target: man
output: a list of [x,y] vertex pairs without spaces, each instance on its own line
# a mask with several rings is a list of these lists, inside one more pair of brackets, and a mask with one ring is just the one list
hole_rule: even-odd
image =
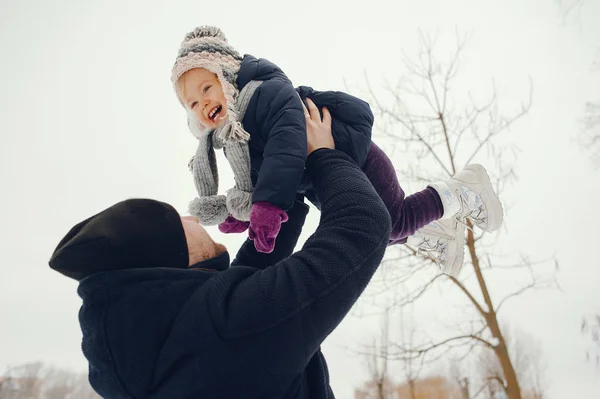
[[390,217],[383,203],[364,174],[347,155],[335,150],[331,130],[331,118],[325,110],[322,122],[316,107],[311,107],[307,121],[308,155],[306,166],[322,204],[320,225],[301,250],[292,255],[308,210],[306,205],[297,200],[277,238],[274,253],[259,255],[250,239],[244,243],[230,267],[228,254],[223,246],[214,242],[203,228],[192,218],[179,216],[170,205],[150,200],[129,200],[118,204],[76,225],[59,244],[50,261],[52,268],[81,282],[78,291],[83,300],[80,316],[84,353],[89,362],[90,383],[98,393],[107,399],[178,398],[333,398],[326,363],[319,346],[342,320],[363,291],[382,259],[391,231]]

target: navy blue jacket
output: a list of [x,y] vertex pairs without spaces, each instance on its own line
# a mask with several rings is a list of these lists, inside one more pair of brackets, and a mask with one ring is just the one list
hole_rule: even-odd
[[284,224],[272,254],[257,254],[252,242],[247,239],[230,268],[227,253],[198,264],[197,269],[145,268],[100,272],[83,279],[78,289],[83,302],[80,314],[84,353],[89,362],[90,381],[95,390],[106,399],[286,398],[333,399],[327,367],[319,346],[345,316],[366,286],[381,261],[388,242],[391,225],[389,215],[383,203],[364,174],[349,157],[339,151],[322,149],[308,156],[306,169],[322,202],[321,224],[301,250],[290,256],[299,236],[307,212],[305,204],[294,206],[290,212],[290,221]]
[[300,98],[309,97],[320,109],[326,105],[332,116],[332,131],[337,149],[347,154],[362,168],[370,147],[374,116],[367,102],[343,92],[331,91],[320,92],[306,86],[294,87],[292,83],[279,67],[265,59],[258,59],[250,55],[245,55],[238,75],[237,84],[240,91],[251,80],[264,81],[252,97],[243,120],[243,126],[251,137],[249,144],[254,188],[252,203],[266,201],[286,210],[292,206],[297,192],[304,194],[319,207],[311,182],[304,170],[307,148],[305,119]]

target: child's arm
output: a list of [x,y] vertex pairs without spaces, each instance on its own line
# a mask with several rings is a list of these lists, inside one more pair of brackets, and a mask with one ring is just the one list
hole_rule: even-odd
[[363,166],[370,148],[374,118],[371,108],[367,102],[359,98],[343,92],[337,91],[318,91],[306,86],[301,86],[297,89],[302,99],[309,98],[320,108],[326,105],[333,119],[332,127],[336,144],[336,148],[351,156],[359,166]]
[[289,81],[282,79],[274,79],[264,82],[257,91],[255,114],[257,127],[264,141],[263,160],[253,192],[253,207],[250,217],[250,238],[254,240],[257,249],[262,252],[272,252],[281,223],[287,220],[286,211],[292,207],[303,175],[307,151],[306,130],[306,123],[301,101],[295,89]]
[[257,251],[253,242],[248,239],[243,243],[230,266],[249,266],[258,269],[264,269],[275,264],[291,255],[296,245],[302,230],[309,208],[302,200],[297,200],[294,205],[288,212],[289,220],[281,226],[281,230],[277,237],[273,253],[261,253]]
[[256,115],[257,124],[265,141],[263,160],[253,194],[253,203],[260,202],[267,202],[285,210],[289,209],[293,205],[304,170],[307,151],[306,128],[306,123],[301,101],[291,83],[280,79],[274,79],[263,83],[258,92]]

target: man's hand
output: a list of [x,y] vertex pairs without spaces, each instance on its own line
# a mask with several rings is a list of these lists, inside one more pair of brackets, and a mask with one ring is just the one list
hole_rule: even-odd
[[323,118],[321,119],[320,113],[316,105],[309,98],[305,98],[309,109],[302,103],[306,120],[307,131],[308,155],[317,149],[324,148],[334,149],[335,145],[331,130],[331,124],[332,118],[327,108],[323,107]]

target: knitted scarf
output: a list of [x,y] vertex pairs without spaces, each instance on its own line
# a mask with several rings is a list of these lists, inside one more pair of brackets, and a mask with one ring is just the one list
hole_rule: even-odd
[[[253,186],[251,178],[251,167],[248,143],[250,136],[242,127],[241,123],[243,119],[251,98],[257,88],[261,85],[263,81],[250,81],[241,91],[236,101],[237,118],[218,129],[207,131],[198,137],[199,141],[196,153],[189,164],[197,191],[199,196],[189,203],[189,213],[197,217],[201,225],[215,225],[224,221],[229,214],[240,221],[248,221],[252,205],[252,196]],[[226,195],[218,195],[219,183],[215,151],[222,148],[234,174],[235,186],[226,191]]]

